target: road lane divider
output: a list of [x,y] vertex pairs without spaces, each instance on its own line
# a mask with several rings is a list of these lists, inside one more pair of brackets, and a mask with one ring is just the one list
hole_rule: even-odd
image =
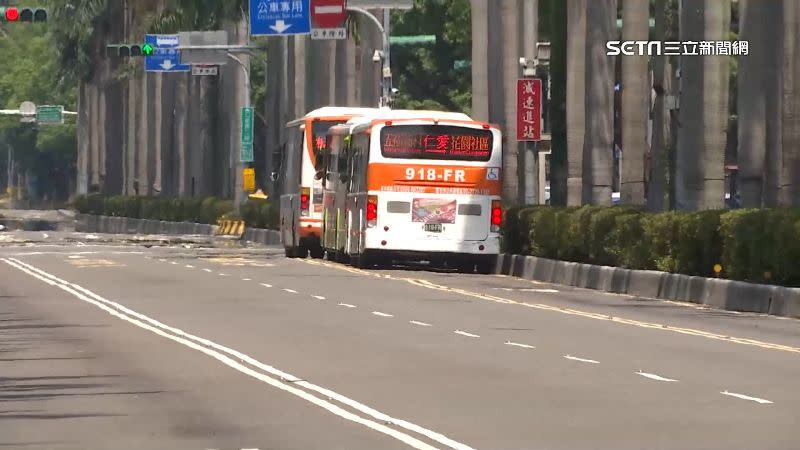
[[593,364],[599,364],[600,362],[598,361],[584,358],[576,357],[569,355],[562,356],[566,359],[581,362]]
[[636,374],[646,378],[658,381],[669,382],[678,382],[678,380],[674,379],[667,378],[654,374],[642,372],[641,370],[637,372],[636,373]]
[[[83,301],[95,306],[113,316],[168,339],[205,354],[242,373],[305,400],[342,418],[359,424],[396,439],[413,448],[423,450],[435,450],[436,448],[412,436],[386,426],[393,425],[418,434],[455,450],[473,450],[472,448],[436,432],[410,422],[392,417],[328,389],[311,383],[261,362],[245,354],[162,323],[156,320],[103,297],[81,286],[62,279],[15,258],[0,258],[1,261],[47,284],[63,290]],[[306,390],[315,392],[352,408],[383,423],[359,416],[331,402],[307,392]],[[304,387],[305,391],[294,386]],[[260,369],[262,373],[253,369]]]
[[769,400],[759,398],[737,393],[730,392],[726,391],[719,392],[724,395],[741,399],[756,402],[760,404],[772,404],[773,402]]
[[416,325],[426,327],[431,327],[432,325],[428,323],[418,321],[414,320],[411,320],[410,323]]
[[393,316],[393,315],[377,311],[373,311],[372,314],[377,316],[390,318],[395,316]]
[[537,347],[529,345],[520,343],[510,342],[512,341],[508,341],[504,344],[506,345],[518,347],[523,348],[531,349],[535,349]]
[[455,330],[454,333],[460,335],[473,338],[480,338],[480,336],[478,335],[467,332],[460,330]]
[[341,306],[349,308],[356,308],[356,305],[349,304],[345,303],[339,303],[338,306]]
[[570,308],[559,307],[538,303],[529,303],[474,291],[466,290],[433,283],[427,280],[372,273],[365,270],[352,268],[323,261],[308,261],[309,264],[324,266],[359,274],[380,278],[406,282],[416,286],[436,290],[443,291],[502,304],[525,307],[596,320],[604,321],[641,328],[650,329],[732,343],[760,348],[800,354],[800,348],[787,345],[720,334],[703,330],[674,326],[594,313]]

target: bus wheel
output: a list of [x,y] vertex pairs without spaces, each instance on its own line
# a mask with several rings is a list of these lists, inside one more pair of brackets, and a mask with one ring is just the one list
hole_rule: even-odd
[[320,259],[324,257],[325,255],[325,250],[321,247],[316,247],[310,250],[310,256],[315,259]]
[[362,253],[352,257],[351,256],[352,265],[358,268],[362,269],[369,268],[371,264],[371,258],[366,254]]
[[285,247],[285,256],[288,258],[294,258],[295,256],[295,248],[293,247]]

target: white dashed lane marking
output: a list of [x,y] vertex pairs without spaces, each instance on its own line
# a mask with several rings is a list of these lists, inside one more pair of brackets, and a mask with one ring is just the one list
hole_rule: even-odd
[[295,290],[284,288],[283,291],[290,293],[296,294],[298,292]]
[[211,269],[205,268],[202,270],[210,273],[213,272]]
[[372,314],[377,316],[386,317],[393,317],[393,315],[384,313],[383,312],[373,311]]
[[529,345],[509,341],[504,344],[506,345],[524,348],[530,349],[534,349],[537,347]]
[[637,374],[644,377],[654,380],[658,381],[671,382],[677,382],[678,380],[663,377],[655,374],[647,373],[638,370]]
[[478,335],[463,331],[459,330],[455,330],[454,333],[457,334],[468,337],[475,338],[480,338],[480,336]]
[[229,276],[228,274],[222,273],[217,274],[220,276]]
[[773,402],[768,400],[736,393],[730,392],[726,391],[720,392],[721,394],[745,400],[752,401],[756,402],[760,404],[772,404]]
[[274,287],[270,284],[264,283],[260,283],[260,285],[265,287],[267,288],[269,288]]
[[410,323],[415,325],[427,327],[433,326],[431,324],[414,320],[411,320]]
[[189,268],[191,269],[195,267],[191,265],[187,265],[184,267]]
[[324,300],[327,299],[323,296],[316,295],[312,295],[312,297],[318,300]]
[[165,259],[159,259],[160,262],[167,262],[167,260]]
[[251,281],[251,279],[249,278],[242,278],[242,281]]
[[178,263],[174,261],[173,261],[171,262],[170,263],[170,264],[175,265],[179,264]]
[[563,357],[570,360],[588,363],[595,364],[599,364],[599,361],[571,356],[569,355],[564,355]]
[[341,306],[349,308],[356,308],[356,305],[349,304],[345,303],[339,303],[338,306]]

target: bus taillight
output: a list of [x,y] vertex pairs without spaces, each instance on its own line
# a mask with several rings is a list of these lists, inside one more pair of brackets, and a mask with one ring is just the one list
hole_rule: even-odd
[[378,205],[377,196],[371,195],[367,198],[366,212],[367,228],[375,227],[377,223],[378,209]]
[[491,232],[500,232],[500,227],[502,223],[502,213],[501,202],[497,200],[492,201],[491,214]]
[[309,214],[310,192],[310,188],[305,187],[301,189],[300,202],[301,216],[308,216]]

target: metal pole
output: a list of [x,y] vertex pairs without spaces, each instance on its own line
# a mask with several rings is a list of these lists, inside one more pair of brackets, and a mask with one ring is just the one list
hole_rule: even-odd
[[[244,103],[244,107],[250,107],[250,75],[247,67],[239,58],[227,52],[227,56],[229,57],[239,64],[244,74],[245,88],[246,93]],[[245,197],[243,186],[239,185],[234,188],[235,196],[234,201],[235,211],[238,215],[241,211],[241,205],[244,201]],[[245,168],[245,163],[241,162],[241,157],[242,145],[240,143],[236,152],[237,158],[236,166],[239,173],[243,173],[243,169]],[[233,179],[236,180],[238,176],[234,176]]]
[[[390,44],[388,34],[385,27],[381,23],[379,19],[367,10],[357,7],[348,6],[347,10],[359,13],[369,18],[378,28],[382,35],[383,43],[382,72],[381,82],[382,88],[382,97],[379,103],[379,107],[388,106],[390,102],[391,92],[391,73],[389,55]],[[387,11],[384,12],[384,21],[388,22]]]

